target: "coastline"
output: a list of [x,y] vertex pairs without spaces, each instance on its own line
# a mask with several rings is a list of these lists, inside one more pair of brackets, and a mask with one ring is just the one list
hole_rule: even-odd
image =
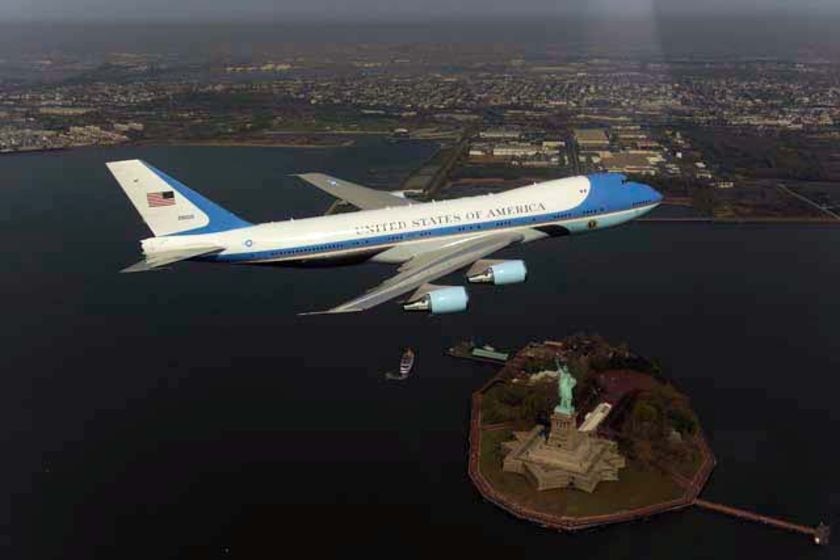
[[809,225],[819,226],[823,225],[840,226],[840,220],[827,218],[807,217],[780,217],[776,216],[772,217],[766,217],[757,216],[753,217],[731,218],[696,217],[676,218],[657,217],[649,218],[639,218],[634,221],[641,223],[668,224],[688,224],[693,223],[711,225],[749,225],[772,224]]
[[231,141],[210,140],[206,141],[177,141],[162,143],[150,143],[145,145],[193,146],[224,147],[248,147],[271,148],[319,149],[323,149],[349,147],[354,145],[355,141],[349,140],[339,143],[317,144],[304,144],[249,141],[245,140],[241,141]]

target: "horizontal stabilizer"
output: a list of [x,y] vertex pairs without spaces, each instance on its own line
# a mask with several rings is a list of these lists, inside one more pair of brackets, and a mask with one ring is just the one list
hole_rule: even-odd
[[221,252],[224,248],[216,246],[204,246],[178,250],[159,252],[149,255],[143,260],[120,271],[126,273],[143,272],[156,269],[167,265],[197,257]]

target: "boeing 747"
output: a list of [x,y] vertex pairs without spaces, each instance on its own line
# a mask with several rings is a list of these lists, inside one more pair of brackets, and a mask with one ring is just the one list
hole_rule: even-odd
[[592,232],[624,223],[645,214],[661,203],[662,196],[650,186],[629,180],[622,174],[606,173],[552,180],[503,192],[443,201],[417,202],[394,193],[372,189],[319,173],[304,173],[297,177],[360,209],[356,212],[253,225],[216,204],[161,171],[138,159],[106,163],[109,169],[154,235],[140,242],[144,259],[123,272],[147,271],[186,260],[222,263],[299,266],[375,262],[397,265],[396,273],[365,293],[321,313],[361,312],[393,299],[403,297],[403,309],[441,314],[466,310],[469,298],[465,287],[431,284],[436,280],[464,268],[468,283],[503,285],[524,282],[528,272],[523,260],[501,260],[487,258],[501,249],[553,237]]

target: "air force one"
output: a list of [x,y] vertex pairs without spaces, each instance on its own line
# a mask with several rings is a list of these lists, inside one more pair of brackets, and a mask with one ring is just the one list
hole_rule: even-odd
[[360,209],[356,212],[252,225],[216,204],[161,171],[138,159],[106,163],[108,168],[155,236],[140,241],[144,259],[122,272],[147,271],[185,260],[223,263],[298,266],[376,262],[398,265],[395,274],[364,294],[320,313],[342,313],[363,311],[390,300],[408,295],[403,301],[403,309],[438,314],[465,311],[469,298],[464,287],[431,284],[436,280],[463,268],[469,283],[503,285],[524,282],[528,273],[524,261],[488,259],[492,254],[504,248],[541,239],[595,231],[624,223],[648,212],[659,204],[663,197],[650,186],[628,180],[623,174],[607,173],[552,180],[499,193],[423,203],[407,199],[399,193],[376,190],[319,173],[304,173],[297,177]]

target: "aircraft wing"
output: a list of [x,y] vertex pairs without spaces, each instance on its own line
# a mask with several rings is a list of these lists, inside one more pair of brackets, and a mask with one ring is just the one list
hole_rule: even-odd
[[335,197],[343,200],[363,210],[409,205],[412,202],[405,198],[383,191],[373,189],[327,175],[319,173],[304,173],[296,176]]
[[421,254],[408,261],[398,269],[398,273],[362,295],[326,311],[305,313],[303,315],[359,312],[373,307],[407,293],[448,274],[471,264],[507,246],[521,241],[523,237],[521,233],[498,233],[453,244]]
[[120,271],[126,273],[142,272],[152,270],[166,265],[200,256],[221,252],[225,248],[216,246],[203,246],[186,249],[159,252],[148,255],[141,261]]

